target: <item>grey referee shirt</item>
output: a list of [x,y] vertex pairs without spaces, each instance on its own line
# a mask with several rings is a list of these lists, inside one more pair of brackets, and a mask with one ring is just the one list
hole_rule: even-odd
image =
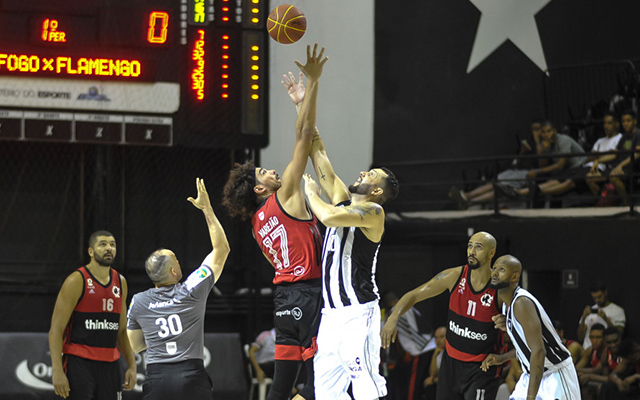
[[209,266],[203,265],[189,275],[185,282],[169,286],[149,289],[133,296],[128,312],[128,329],[133,330],[142,329],[147,348],[147,363],[168,363],[184,361],[190,359],[203,359],[204,335],[204,317],[207,298],[215,283],[214,274]]

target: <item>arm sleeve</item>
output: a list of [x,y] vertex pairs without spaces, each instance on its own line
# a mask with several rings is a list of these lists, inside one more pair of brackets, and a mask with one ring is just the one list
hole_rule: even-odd
[[136,298],[139,296],[135,295],[134,295],[128,309],[127,316],[128,321],[127,322],[127,329],[134,330],[141,329],[140,325],[136,319],[137,317],[136,313],[137,315],[135,304]]
[[185,286],[192,296],[198,299],[206,298],[212,289],[215,283],[214,275],[212,269],[208,266],[203,264],[189,275],[185,282]]

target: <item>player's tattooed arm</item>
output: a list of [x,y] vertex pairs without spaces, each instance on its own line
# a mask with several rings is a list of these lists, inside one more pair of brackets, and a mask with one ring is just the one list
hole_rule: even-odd
[[373,203],[367,203],[351,206],[345,207],[346,211],[351,214],[355,214],[360,216],[361,221],[363,221],[367,215],[374,215],[378,216],[382,212],[382,208],[380,205]]

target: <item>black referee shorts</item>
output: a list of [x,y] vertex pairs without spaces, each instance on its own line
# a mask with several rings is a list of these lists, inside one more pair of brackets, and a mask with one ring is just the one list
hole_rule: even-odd
[[193,359],[174,363],[155,363],[147,365],[146,374],[146,380],[143,385],[143,400],[174,400],[178,399],[199,400],[210,400],[213,398],[212,393],[212,383],[204,367],[203,360],[199,359]]
[[315,341],[318,331],[322,306],[322,289],[320,279],[316,280],[278,284],[274,293],[274,325],[276,329],[276,360],[292,360],[297,361],[310,359],[315,353]]
[[118,361],[111,362],[91,360],[76,356],[65,354],[63,361],[66,367],[66,374],[69,381],[70,389],[70,393],[69,400],[122,400],[122,389],[123,380],[120,365]]

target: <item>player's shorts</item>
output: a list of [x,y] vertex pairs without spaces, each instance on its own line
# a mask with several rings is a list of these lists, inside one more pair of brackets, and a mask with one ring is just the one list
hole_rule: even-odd
[[[557,370],[544,372],[536,399],[578,400],[581,398],[580,386],[575,368],[571,358],[568,358],[560,364]],[[509,398],[515,400],[526,399],[530,377],[528,373],[523,373],[517,383],[513,392]]]
[[153,363],[147,365],[146,374],[146,380],[143,385],[143,400],[174,400],[178,399],[201,400],[212,400],[212,383],[204,367],[203,360],[199,359],[191,359],[186,361],[171,363]]
[[482,371],[480,362],[464,362],[450,357],[445,350],[442,360],[438,376],[437,392],[436,397],[437,400],[491,400],[495,399],[500,382],[498,378],[498,369],[496,366],[490,367],[487,372]]
[[320,321],[320,313],[322,306],[322,291],[320,279],[314,280],[290,283],[282,283],[277,286],[274,293],[274,324],[276,331],[276,341],[275,360],[282,360],[303,361],[312,358],[317,350],[315,342]]
[[351,383],[353,395],[356,400],[370,400],[386,396],[387,392],[385,380],[379,373],[381,339],[380,338],[380,311],[377,300],[363,305],[355,305],[334,309],[325,308],[322,312],[322,320],[318,336],[318,352],[314,359],[315,393],[315,399],[333,399],[337,400],[350,399],[347,390]]
[[70,388],[69,400],[122,400],[122,389],[123,380],[119,361],[109,362],[92,360],[72,355],[65,354],[63,359]]

